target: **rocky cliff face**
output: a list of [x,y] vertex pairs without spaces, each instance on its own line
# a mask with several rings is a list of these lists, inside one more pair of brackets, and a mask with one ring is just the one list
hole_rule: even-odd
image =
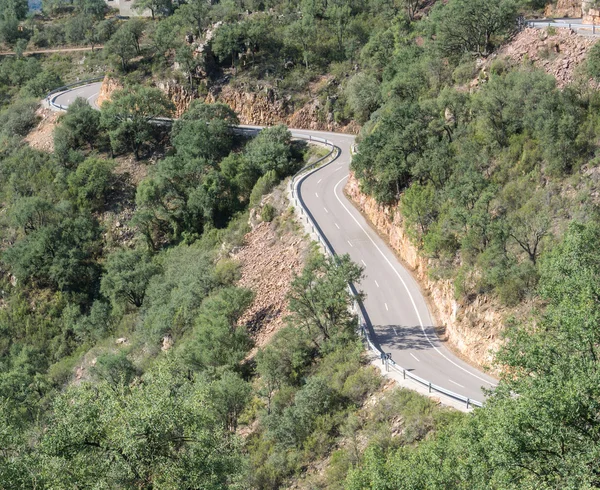
[[563,17],[578,18],[582,16],[582,3],[584,4],[587,2],[584,0],[557,0],[556,5],[550,4],[545,8],[545,15],[548,17]]
[[106,75],[103,81],[97,101],[97,104],[100,108],[106,100],[110,100],[111,96],[114,91],[119,90],[123,88],[123,86],[119,80]]
[[381,235],[385,237],[390,245],[413,272],[429,296],[429,301],[439,325],[445,327],[444,338],[461,356],[470,362],[480,366],[488,366],[500,345],[499,333],[502,329],[503,321],[502,309],[488,298],[481,295],[467,305],[458,301],[454,298],[454,288],[452,282],[447,280],[432,280],[429,276],[428,272],[432,264],[420,255],[419,250],[410,241],[405,232],[401,214],[394,207],[378,205],[374,199],[360,192],[358,180],[351,173],[345,191]]
[[[324,113],[317,99],[313,99],[297,108],[290,98],[279,95],[275,89],[267,88],[252,92],[226,85],[217,90],[213,91],[204,98],[206,103],[222,102],[230,106],[237,114],[242,124],[268,126],[268,125],[283,124],[293,128],[333,131],[357,134],[361,127],[353,122],[347,125],[342,125],[335,122],[332,116]],[[187,109],[193,100],[197,99],[199,94],[173,81],[160,81],[155,85],[173,101],[175,108],[175,118],[180,117]],[[114,91],[123,88],[119,81],[107,76],[103,82],[98,100],[98,105],[109,99]]]

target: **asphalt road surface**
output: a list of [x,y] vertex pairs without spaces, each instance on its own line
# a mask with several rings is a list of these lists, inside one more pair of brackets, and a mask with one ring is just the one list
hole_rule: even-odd
[[67,107],[78,98],[83,98],[94,108],[98,109],[96,102],[101,88],[102,82],[96,82],[69,90],[60,94],[56,94],[51,97],[51,102],[56,105],[60,106]]
[[[341,150],[340,156],[332,163],[323,167],[302,181],[298,188],[298,196],[303,202],[333,251],[338,254],[349,254],[353,261],[365,268],[365,278],[357,288],[365,293],[364,312],[372,333],[371,337],[382,350],[391,353],[393,359],[398,365],[435,384],[464,396],[480,401],[484,399],[482,387],[493,388],[496,382],[493,378],[466,363],[453,354],[437,337],[426,301],[417,283],[383,240],[372,228],[343,193],[348,176],[351,157],[350,148],[354,141],[354,136],[326,132],[302,130],[292,130],[293,135],[311,135],[330,140]],[[59,105],[67,106],[78,97],[82,97],[95,107],[101,83],[95,83],[55,96],[54,102]]]

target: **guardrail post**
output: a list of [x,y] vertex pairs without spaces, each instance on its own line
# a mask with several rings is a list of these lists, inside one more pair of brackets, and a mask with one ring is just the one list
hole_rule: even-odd
[[406,379],[406,371],[403,367],[403,379]]
[[466,403],[466,407],[467,409],[469,408],[470,400],[468,397]]
[[433,392],[432,391],[432,389],[431,382],[428,383],[429,393]]

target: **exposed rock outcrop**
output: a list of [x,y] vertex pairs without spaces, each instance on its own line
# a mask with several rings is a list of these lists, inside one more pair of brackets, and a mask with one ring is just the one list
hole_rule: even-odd
[[584,4],[587,2],[580,0],[558,0],[556,4],[550,4],[546,6],[545,13],[545,17],[563,17],[578,18],[582,16],[582,3]]
[[[281,96],[274,88],[266,87],[257,91],[248,91],[241,88],[235,88],[230,85],[224,85],[217,90],[213,89],[204,99],[206,103],[222,102],[230,106],[237,114],[242,124],[269,126],[267,125],[283,124],[294,128],[333,131],[357,134],[361,127],[354,122],[344,125],[335,122],[332,114],[328,114],[322,107],[318,99],[314,98],[299,106],[293,102],[289,96]],[[156,86],[166,94],[173,102],[175,106],[174,117],[178,118],[185,112],[193,100],[199,97],[196,91],[191,90],[173,80],[157,82]],[[122,84],[117,80],[108,76],[103,81],[97,103],[99,107],[105,100],[110,100],[111,94],[115,91],[123,88]]]
[[554,76],[559,87],[563,87],[574,81],[577,66],[581,65],[584,61],[590,48],[597,42],[596,38],[580,36],[568,29],[556,29],[556,34],[551,35],[545,30],[529,28],[517,34],[512,41],[500,49],[497,55],[497,59],[503,58],[519,64],[526,61],[531,62],[537,67]]
[[111,96],[114,91],[122,89],[123,87],[122,83],[117,79],[106,75],[101,86],[100,92],[96,103],[100,108],[105,100],[110,100]]
[[428,273],[432,263],[420,255],[419,250],[410,241],[405,232],[401,214],[395,208],[380,205],[373,199],[360,191],[358,180],[351,174],[345,190],[348,195],[371,222],[379,233],[384,236],[399,256],[411,269],[429,295],[430,303],[438,320],[445,328],[444,337],[460,355],[472,363],[488,367],[500,345],[499,333],[502,329],[503,321],[502,308],[483,295],[477,296],[473,302],[466,304],[458,302],[454,296],[454,287],[450,280],[432,280]]

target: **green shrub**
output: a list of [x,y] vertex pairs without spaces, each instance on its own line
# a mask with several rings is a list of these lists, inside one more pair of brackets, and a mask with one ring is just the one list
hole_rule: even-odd
[[360,369],[356,372],[348,377],[345,382],[342,389],[341,394],[349,399],[356,404],[360,404],[368,395],[374,393],[381,385],[382,379],[376,368],[372,366],[368,366]]
[[277,211],[275,207],[268,203],[262,207],[261,214],[261,219],[265,222],[272,222],[275,217],[277,213]]
[[262,196],[266,194],[272,190],[274,186],[278,183],[279,179],[275,170],[270,170],[260,177],[254,186],[251,193],[249,203],[250,207],[254,207],[260,203]]

